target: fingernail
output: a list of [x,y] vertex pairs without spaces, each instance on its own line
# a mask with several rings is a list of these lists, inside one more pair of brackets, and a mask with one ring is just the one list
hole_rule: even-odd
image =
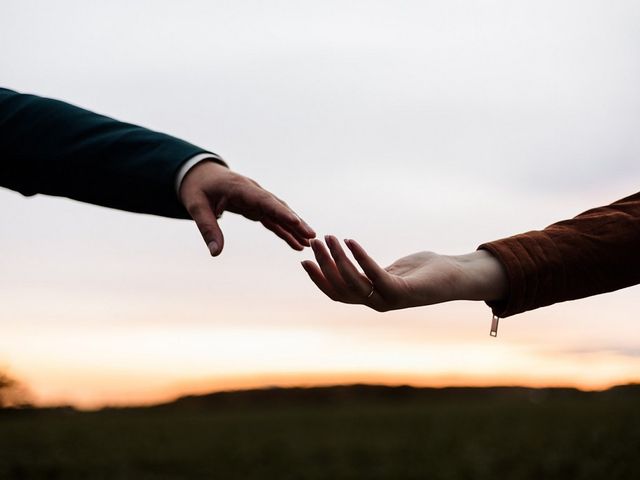
[[211,255],[214,256],[217,254],[218,250],[218,245],[216,241],[212,241],[208,243],[207,246],[209,249]]

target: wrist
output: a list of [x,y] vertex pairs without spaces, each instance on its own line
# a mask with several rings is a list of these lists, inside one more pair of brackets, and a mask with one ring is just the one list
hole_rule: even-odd
[[508,288],[508,282],[506,273],[503,266],[492,254],[485,250],[478,250],[471,253],[454,257],[460,273],[460,284],[459,299],[468,300],[494,301],[503,299],[507,296]]
[[184,199],[197,191],[203,190],[203,185],[208,182],[225,174],[229,171],[228,167],[214,161],[208,160],[203,160],[188,170],[182,179],[178,194],[179,198],[183,204],[186,204]]
[[175,179],[175,185],[176,193],[179,195],[182,182],[188,172],[198,164],[204,161],[216,162],[222,165],[227,166],[226,162],[218,155],[210,152],[203,152],[193,156],[183,163],[177,173]]

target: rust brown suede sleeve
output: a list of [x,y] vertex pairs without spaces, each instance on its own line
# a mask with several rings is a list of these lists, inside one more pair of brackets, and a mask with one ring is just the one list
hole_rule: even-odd
[[560,302],[612,291],[640,283],[640,192],[608,205],[589,210],[571,219],[553,224],[541,231],[533,231],[483,244],[477,248],[489,251],[501,262],[507,272],[509,291],[507,299],[488,303],[496,316],[505,317]]

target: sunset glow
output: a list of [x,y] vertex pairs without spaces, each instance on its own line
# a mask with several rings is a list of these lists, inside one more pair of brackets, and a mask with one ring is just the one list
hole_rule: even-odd
[[[525,342],[526,333],[515,339],[512,331],[518,329],[517,321],[504,320],[500,337],[494,340],[487,335],[488,324],[479,320],[473,330],[477,335],[452,332],[429,334],[429,329],[437,329],[437,321],[427,321],[421,332],[373,321],[368,330],[357,317],[341,326],[297,326],[289,324],[244,326],[164,325],[152,328],[145,325],[108,327],[97,326],[62,329],[41,326],[36,336],[32,329],[14,328],[6,332],[0,347],[4,355],[16,366],[10,371],[29,385],[34,398],[41,404],[71,403],[86,408],[108,405],[144,404],[170,400],[180,395],[231,389],[299,385],[326,385],[344,383],[408,384],[422,386],[485,385],[573,386],[585,389],[597,389],[640,380],[640,357],[622,348],[612,349],[607,340],[588,349],[567,350],[563,329],[546,344]],[[417,329],[417,320],[403,319]],[[578,343],[589,344],[588,336],[583,336]]]
[[[288,202],[320,233],[358,239],[382,265],[420,249],[452,254],[471,252],[483,242],[538,228],[636,192],[640,183],[640,64],[637,2],[531,2],[506,22],[511,3],[407,2],[289,3],[286,15],[270,10],[263,2],[111,2],[63,2],[65,6],[29,8],[13,1],[0,18],[2,86],[62,99],[120,119],[179,136],[222,155],[235,170],[250,176]],[[490,309],[482,303],[461,302],[383,314],[362,307],[333,303],[313,286],[299,265],[311,252],[295,253],[259,225],[226,213],[221,221],[226,247],[220,258],[211,259],[192,222],[125,213],[43,195],[29,198],[3,188],[0,192],[0,368],[22,382],[39,405],[72,404],[83,408],[163,402],[181,395],[250,387],[352,383],[409,384],[423,386],[472,385],[572,386],[593,390],[640,380],[639,287],[550,307],[502,320],[497,339],[489,337]]]

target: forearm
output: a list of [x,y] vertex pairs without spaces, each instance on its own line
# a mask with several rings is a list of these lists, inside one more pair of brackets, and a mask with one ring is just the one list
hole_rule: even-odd
[[506,274],[508,286],[506,297],[488,301],[496,316],[505,317],[555,303],[612,291],[640,283],[640,193],[602,207],[596,208],[583,213],[572,219],[556,223],[540,231],[533,231],[481,245],[479,249],[489,251],[502,265]]
[[190,158],[204,150],[174,137],[122,122],[55,100],[0,89],[0,144],[3,154],[0,164],[0,185],[16,190],[26,195],[43,194],[65,196],[86,202],[130,211],[188,218],[175,193],[175,179],[181,165]]
[[508,289],[508,283],[506,271],[501,263],[489,252],[483,250],[479,250],[468,254],[450,257],[457,265],[458,277],[454,283],[456,287],[452,292],[453,300],[469,300],[498,301],[507,297]]

